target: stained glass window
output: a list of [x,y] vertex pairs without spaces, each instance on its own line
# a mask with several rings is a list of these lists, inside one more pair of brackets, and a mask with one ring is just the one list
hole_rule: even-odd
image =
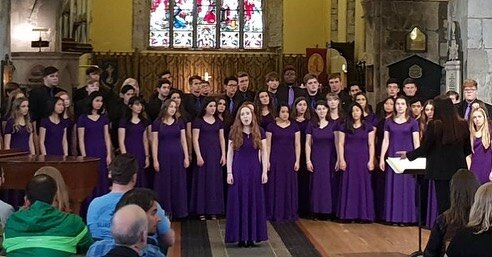
[[231,49],[262,49],[264,32],[263,23],[263,15],[262,0],[152,0],[150,12],[150,17],[149,46],[153,47],[176,48],[194,48],[203,49],[212,48],[216,49],[220,48]]

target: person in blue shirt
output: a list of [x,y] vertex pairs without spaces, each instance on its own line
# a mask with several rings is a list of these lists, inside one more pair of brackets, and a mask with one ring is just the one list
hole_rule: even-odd
[[[138,165],[137,161],[131,154],[122,154],[115,157],[109,168],[112,180],[112,190],[107,194],[93,199],[88,208],[87,220],[87,224],[90,232],[95,241],[108,239],[112,239],[111,230],[111,220],[115,212],[117,204],[125,193],[131,190],[135,187],[137,175]],[[166,216],[164,211],[156,200],[157,214],[159,218],[156,231],[153,236],[153,241],[163,248],[172,245],[174,241],[174,232],[170,227],[170,221]]]
[[[159,246],[153,235],[157,232],[158,223],[161,219],[158,213],[158,208],[157,197],[154,191],[146,188],[134,188],[123,195],[116,206],[115,211],[117,211],[124,206],[132,204],[138,205],[146,212],[148,224],[148,231],[147,244],[143,249],[142,255],[148,257],[165,257],[164,252],[166,251],[161,251],[162,247],[166,248],[174,244],[174,232],[171,230],[169,222],[165,233],[169,235],[169,239],[166,245]],[[86,256],[89,257],[101,257],[105,255],[116,246],[115,240],[112,238],[106,239],[95,242],[89,249]]]

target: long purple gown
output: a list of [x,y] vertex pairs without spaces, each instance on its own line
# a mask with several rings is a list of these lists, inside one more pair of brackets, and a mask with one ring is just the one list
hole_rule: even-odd
[[184,155],[183,148],[181,144],[181,131],[185,131],[185,125],[183,121],[177,120],[170,125],[163,123],[160,119],[156,119],[152,126],[152,132],[158,132],[158,158],[160,167],[160,171],[155,174],[154,181],[154,189],[157,193],[159,201],[166,212],[172,215],[173,218],[182,218],[188,216],[187,183],[186,169],[184,167]]
[[268,125],[267,131],[272,134],[270,156],[270,170],[268,173],[269,180],[265,187],[265,202],[267,219],[274,221],[293,221],[297,220],[298,202],[298,189],[297,174],[294,170],[294,165],[296,160],[295,153],[295,134],[299,129],[296,123],[291,122],[289,126],[282,128],[274,122]]
[[43,118],[40,122],[40,127],[46,128],[46,133],[44,145],[45,145],[47,155],[57,155],[62,156],[64,155],[63,148],[63,137],[66,126],[66,124],[62,119],[57,124],[52,122],[49,118]]
[[301,122],[294,120],[294,122],[298,125],[301,137],[301,146],[300,165],[298,173],[297,171],[298,181],[298,212],[301,216],[309,214],[310,210],[310,206],[309,201],[310,197],[309,190],[310,179],[311,173],[307,171],[305,153],[306,131],[307,126],[309,122],[307,119]]
[[208,215],[224,214],[224,202],[222,180],[223,182],[223,174],[220,162],[221,158],[221,150],[219,136],[219,131],[224,128],[221,120],[216,118],[214,123],[210,124],[203,120],[203,118],[197,118],[192,124],[192,129],[200,129],[199,138],[200,151],[205,163],[202,167],[196,167],[192,173],[192,184],[191,193],[190,212],[201,215],[210,214]]
[[345,140],[344,155],[347,166],[346,171],[341,171],[340,192],[337,211],[337,216],[343,220],[360,220],[373,221],[375,218],[375,214],[373,194],[370,171],[368,169],[367,165],[369,161],[369,155],[368,136],[373,130],[372,124],[370,123],[354,130],[353,133],[344,128],[340,132],[345,134]]
[[[240,241],[254,241],[256,242],[268,240],[267,229],[267,224],[265,211],[264,188],[261,182],[262,167],[259,157],[259,150],[254,148],[252,137],[243,132],[243,145],[238,149],[234,151],[234,155],[232,163],[232,170],[234,183],[229,185],[228,192],[226,221],[225,240],[226,243],[232,243]],[[261,139],[265,138],[264,130],[261,130]]]
[[332,181],[332,174],[334,170],[333,154],[336,152],[335,145],[335,135],[337,126],[336,122],[330,121],[327,126],[321,128],[315,125],[310,122],[305,133],[311,135],[312,140],[311,151],[311,160],[314,170],[311,176],[310,187],[310,199],[311,213],[320,214],[328,214],[333,212]]
[[29,138],[31,134],[27,131],[27,127],[26,125],[22,126],[19,127],[17,131],[14,128],[14,121],[12,118],[8,119],[5,128],[5,134],[10,134],[11,136],[10,149],[16,149],[22,151],[28,152],[30,151],[29,146]]
[[[19,150],[25,152],[30,152],[29,145],[29,138],[31,134],[27,130],[27,126],[25,125],[19,127],[19,130],[15,131],[14,126],[14,120],[11,118],[7,120],[4,133],[12,135],[11,136],[10,149],[14,149]],[[16,208],[23,205],[24,190],[8,189],[4,189],[6,190],[2,190],[4,200]]]
[[151,184],[146,173],[145,168],[145,159],[146,157],[145,152],[145,148],[143,140],[144,133],[146,133],[147,126],[148,126],[146,121],[141,120],[136,124],[124,118],[120,120],[119,124],[119,128],[125,128],[125,143],[126,151],[137,159],[139,167],[137,174],[137,187],[145,187],[150,188]]
[[489,181],[489,175],[492,169],[492,145],[487,150],[482,143],[482,138],[474,138],[473,148],[474,150],[471,159],[471,164],[470,169],[475,175],[480,183],[483,184]]
[[435,190],[435,187],[434,180],[429,180],[428,195],[427,208],[426,221],[426,225],[428,228],[432,228],[439,214],[438,210],[437,201]]
[[[388,222],[399,223],[413,223],[417,222],[416,202],[416,180],[413,175],[403,174],[396,174],[386,163],[385,195],[384,220]],[[412,118],[410,120],[401,124],[396,123],[393,119],[388,119],[385,121],[384,132],[388,131],[390,135],[389,140],[388,157],[400,157],[396,153],[400,151],[411,151],[414,149],[412,132],[419,132],[418,122]]]
[[95,189],[93,196],[95,197],[100,196],[109,192],[110,182],[109,184],[107,165],[106,163],[107,153],[104,135],[104,126],[109,124],[109,120],[106,115],[101,115],[96,121],[92,120],[86,115],[82,115],[78,117],[77,128],[84,128],[84,141],[86,153],[87,156],[100,158],[100,164],[98,178],[98,183]]

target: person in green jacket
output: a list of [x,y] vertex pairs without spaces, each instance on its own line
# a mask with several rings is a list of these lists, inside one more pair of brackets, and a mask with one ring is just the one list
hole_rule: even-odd
[[60,211],[52,205],[54,200],[57,189],[56,183],[54,179],[47,175],[41,174],[33,177],[26,187],[25,206],[28,206],[16,212],[8,219],[4,232],[4,239],[3,246],[7,253],[8,257],[26,256],[53,257],[68,257],[77,254],[84,254],[93,242],[93,240],[86,226],[80,217],[76,215]]

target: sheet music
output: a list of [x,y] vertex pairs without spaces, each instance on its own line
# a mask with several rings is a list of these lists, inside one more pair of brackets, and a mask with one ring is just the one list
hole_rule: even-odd
[[413,161],[409,161],[408,159],[402,159],[399,157],[390,157],[386,159],[386,161],[391,168],[392,168],[395,173],[400,174],[409,169],[415,169],[417,170],[426,168],[426,158],[418,158]]

